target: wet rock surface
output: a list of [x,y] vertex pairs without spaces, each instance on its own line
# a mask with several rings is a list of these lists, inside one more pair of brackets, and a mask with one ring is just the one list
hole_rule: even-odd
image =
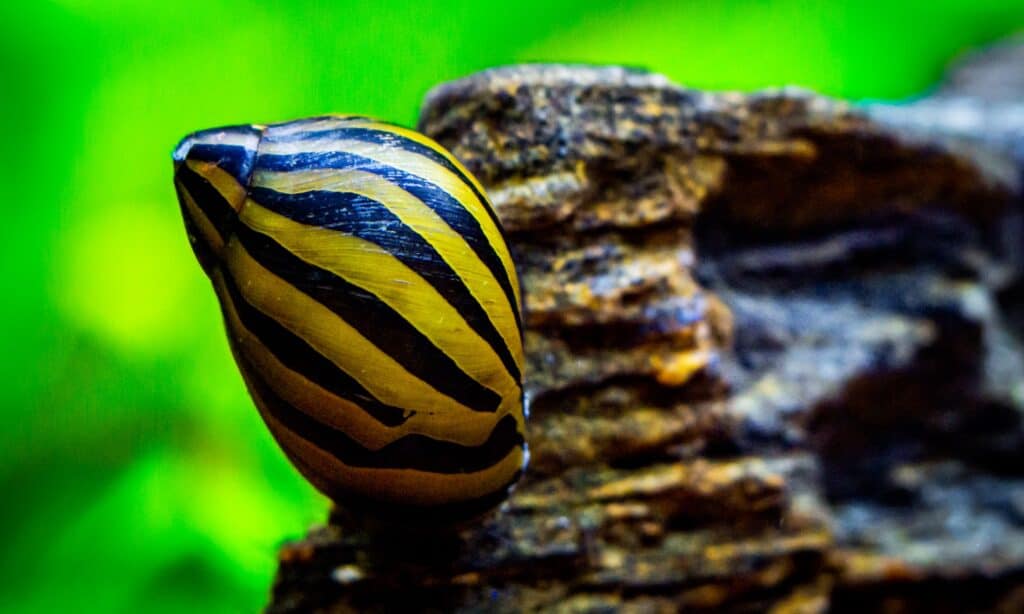
[[1017,104],[994,74],[1020,49],[1011,46],[961,62],[934,97],[903,106],[853,107],[800,91],[715,95],[686,90],[660,76],[615,68],[528,65],[492,70],[435,88],[424,105],[420,128],[451,149],[485,184],[508,231],[524,286],[531,462],[528,473],[503,510],[482,522],[450,533],[390,535],[363,533],[337,519],[284,547],[269,611],[581,611],[670,612],[685,609],[788,612],[1021,610],[1024,604],[1024,233],[1020,233],[1023,141],[989,123],[973,132],[939,110],[950,99],[975,101],[990,112]]

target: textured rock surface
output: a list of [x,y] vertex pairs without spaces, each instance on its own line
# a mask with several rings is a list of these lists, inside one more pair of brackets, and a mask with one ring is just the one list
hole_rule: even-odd
[[1024,604],[1024,308],[1020,176],[1014,135],[964,129],[939,111],[945,97],[976,101],[991,110],[1014,96],[984,96],[982,75],[1012,51],[963,63],[935,97],[909,106],[857,109],[798,90],[739,95],[690,92],[656,75],[613,68],[529,66],[491,70],[435,89],[425,103],[420,128],[450,148],[485,184],[510,235],[525,289],[532,462],[527,476],[501,514],[452,535],[372,536],[331,523],[283,549],[271,610],[602,611],[671,612],[682,608],[779,612],[1000,609],[1017,612]]

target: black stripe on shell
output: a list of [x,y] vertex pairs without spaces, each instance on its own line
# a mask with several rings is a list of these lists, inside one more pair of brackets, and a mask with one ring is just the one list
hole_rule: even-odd
[[352,169],[373,173],[387,180],[416,197],[439,216],[457,233],[462,236],[500,285],[517,320],[517,327],[521,330],[521,318],[510,278],[501,261],[494,246],[490,244],[479,221],[457,199],[440,187],[427,179],[365,157],[342,151],[332,151],[319,153],[277,154],[259,154],[256,163],[256,170],[281,171],[324,169]]
[[178,167],[176,173],[176,179],[188,193],[213,226],[223,241],[227,241],[231,234],[237,221],[237,212],[225,198],[208,180],[197,173],[186,164],[182,163]]
[[[508,480],[490,493],[471,499],[427,506],[397,503],[393,501],[379,501],[337,488],[327,494],[341,505],[334,511],[339,520],[348,520],[348,525],[369,527],[384,526],[393,531],[396,526],[420,529],[427,527],[453,526],[478,518],[502,503],[522,476],[520,469]],[[418,530],[411,533],[399,532],[397,536],[407,548],[410,540],[421,538],[425,535]],[[309,466],[300,461],[295,463],[310,471]]]
[[496,465],[515,449],[524,445],[525,441],[513,416],[508,414],[499,420],[486,440],[478,446],[466,446],[453,442],[441,440],[417,433],[405,435],[377,450],[368,450],[342,431],[316,420],[297,410],[278,396],[259,376],[258,372],[249,368],[247,381],[266,409],[280,424],[299,437],[351,467],[382,469],[405,469],[443,474],[460,474],[480,472]]
[[237,226],[237,236],[245,250],[266,269],[332,311],[382,351],[390,356],[411,373],[439,391],[474,411],[495,412],[503,401],[499,394],[481,384],[467,374],[440,348],[396,311],[373,294],[349,282],[329,271],[302,260],[268,236],[253,230],[244,223]]
[[227,271],[222,271],[225,289],[242,325],[251,333],[286,367],[298,373],[328,391],[359,406],[380,423],[389,427],[399,426],[408,420],[415,412],[388,405],[379,400],[356,380],[306,342],[273,319],[252,306],[241,294],[235,281]]
[[253,187],[250,192],[250,199],[266,208],[299,223],[338,231],[374,243],[395,257],[428,282],[462,316],[464,320],[495,352],[515,382],[521,383],[521,374],[509,349],[488,315],[460,278],[429,242],[407,225],[383,203],[359,194],[330,191],[310,191],[297,194],[288,194],[261,187]]
[[[304,140],[325,140],[348,139],[377,144],[387,147],[392,147],[423,156],[446,169],[455,175],[470,189],[487,212],[495,226],[501,230],[502,226],[488,200],[466,173],[441,152],[434,148],[394,132],[378,128],[353,126],[333,129],[308,131],[279,136],[270,135],[264,138],[269,142],[292,142]],[[377,122],[388,126],[388,122]]]
[[188,209],[180,182],[174,181],[175,187],[178,198],[179,206],[190,245],[202,269],[209,273],[218,262],[218,258],[213,249],[198,230],[198,224]]

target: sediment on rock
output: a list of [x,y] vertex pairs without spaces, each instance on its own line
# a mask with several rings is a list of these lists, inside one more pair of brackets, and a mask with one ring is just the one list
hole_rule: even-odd
[[[487,71],[434,89],[425,103],[419,128],[452,150],[483,182],[507,231],[523,284],[532,462],[527,475],[501,512],[452,536],[403,536],[400,543],[383,543],[333,522],[283,549],[270,610],[387,611],[407,606],[444,611],[675,611],[680,608],[734,611],[841,611],[897,603],[905,607],[994,608],[1020,603],[1024,561],[1024,373],[1021,237],[1005,230],[1021,211],[1020,186],[1012,150],[984,148],[938,128],[927,134],[890,116],[794,90],[741,95],[693,92],[657,75],[617,68],[521,66]],[[952,588],[960,581],[980,588],[963,594]]]

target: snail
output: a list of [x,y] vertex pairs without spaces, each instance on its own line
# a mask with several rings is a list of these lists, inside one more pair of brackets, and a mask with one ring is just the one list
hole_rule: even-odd
[[190,243],[219,300],[232,351],[249,392],[272,435],[301,474],[340,507],[366,515],[414,521],[455,522],[478,516],[500,504],[516,483],[526,463],[521,301],[517,275],[500,223],[480,184],[446,149],[424,135],[399,126],[358,116],[325,116],[276,124],[232,126],[195,132],[183,139],[173,153],[175,186]]

